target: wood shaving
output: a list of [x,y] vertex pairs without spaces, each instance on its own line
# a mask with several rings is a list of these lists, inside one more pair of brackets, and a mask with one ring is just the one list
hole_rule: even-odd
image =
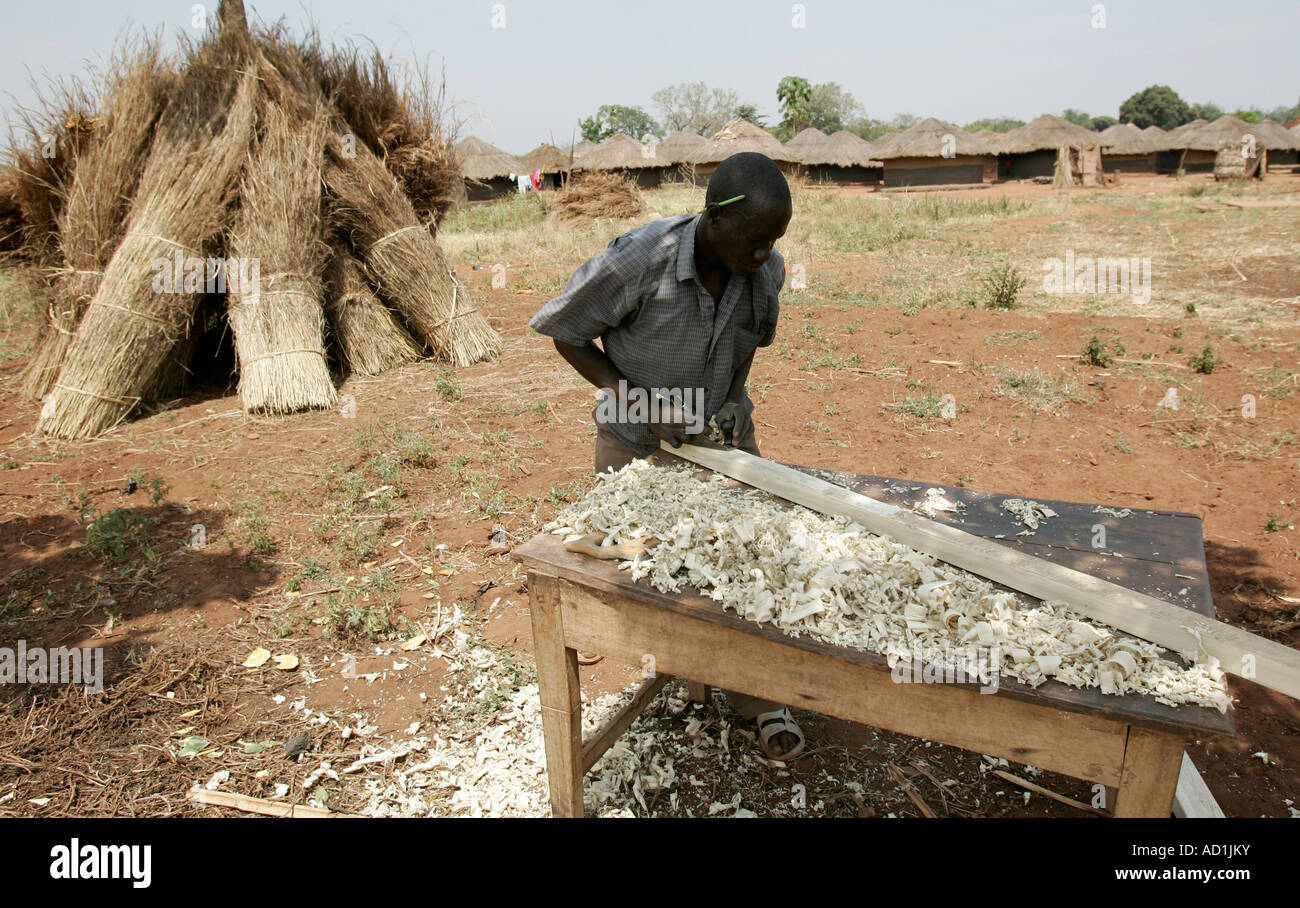
[[1035,501],[1016,498],[1002,500],[1002,508],[1013,514],[1021,524],[1028,528],[1016,535],[1032,535],[1039,526],[1042,520],[1058,516],[1054,510],[1042,504]]
[[1059,600],[1035,604],[986,580],[869,531],[846,517],[831,517],[782,502],[762,491],[728,488],[719,474],[702,481],[689,469],[659,467],[637,459],[616,474],[606,474],[588,496],[568,508],[545,529],[565,537],[599,532],[607,545],[658,540],[646,553],[619,565],[635,580],[647,579],[660,592],[681,592],[688,584],[746,619],[774,625],[793,636],[806,635],[829,643],[884,655],[891,666],[939,652],[968,663],[975,647],[997,673],[1036,687],[1050,677],[1074,687],[1095,687],[1106,693],[1148,695],[1167,705],[1195,704],[1225,711],[1231,701],[1216,661],[1183,667],[1166,658],[1160,647],[1090,621]]

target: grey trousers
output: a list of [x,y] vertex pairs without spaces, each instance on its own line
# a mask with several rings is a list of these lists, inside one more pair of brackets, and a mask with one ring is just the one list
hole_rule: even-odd
[[[598,424],[595,451],[595,466],[597,474],[609,470],[618,470],[639,456],[636,451],[628,447],[610,430]],[[754,720],[759,714],[780,709],[782,705],[775,702],[732,691],[725,691],[728,702],[734,711],[744,718]],[[752,426],[749,432],[736,447],[756,456],[760,456]]]

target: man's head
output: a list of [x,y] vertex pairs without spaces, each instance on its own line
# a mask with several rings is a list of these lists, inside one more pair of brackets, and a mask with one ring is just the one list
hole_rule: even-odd
[[[776,163],[761,153],[743,152],[731,156],[719,164],[709,181],[703,218],[708,248],[735,274],[752,274],[770,259],[773,245],[785,232],[792,214],[791,194],[786,180]],[[744,196],[737,201],[721,204],[738,196]]]

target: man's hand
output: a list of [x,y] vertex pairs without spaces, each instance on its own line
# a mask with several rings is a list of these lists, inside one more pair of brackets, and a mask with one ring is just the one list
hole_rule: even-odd
[[724,442],[734,447],[738,446],[742,438],[748,435],[752,428],[752,418],[750,412],[739,402],[728,401],[714,414],[714,420],[723,436]]
[[666,401],[660,401],[657,420],[653,418],[648,421],[648,429],[655,437],[667,442],[674,448],[680,447],[687,434],[687,427],[695,422],[688,409],[679,404],[670,404]]

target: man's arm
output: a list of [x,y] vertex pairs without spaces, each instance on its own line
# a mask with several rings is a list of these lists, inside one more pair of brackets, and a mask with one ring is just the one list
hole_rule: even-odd
[[[615,395],[617,403],[622,404],[627,402],[618,398],[620,386],[630,389],[632,385],[625,378],[606,354],[593,344],[575,345],[556,339],[554,343],[557,351],[575,370],[593,385]],[[684,407],[673,405],[657,407],[658,420],[651,418],[647,427],[653,435],[679,448],[686,436],[686,427],[694,419]]]

